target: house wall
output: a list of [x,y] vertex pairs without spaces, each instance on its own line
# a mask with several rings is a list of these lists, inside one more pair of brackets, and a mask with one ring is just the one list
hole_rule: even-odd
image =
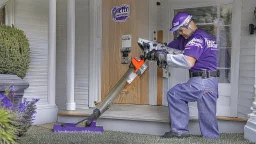
[[[89,0],[76,0],[76,17],[75,46],[75,101],[77,109],[81,109],[88,108],[88,103],[89,81],[89,35],[90,37],[89,30]],[[57,56],[56,61],[57,65],[56,74],[57,72],[56,79],[56,103],[59,109],[60,110],[66,108],[66,96],[67,98],[66,92],[67,70],[67,0],[58,0],[57,3]]]
[[40,98],[39,104],[48,104],[47,93],[47,83],[48,61],[48,0],[16,0],[14,9],[15,13],[15,17],[14,19],[16,27],[24,31],[28,38],[30,42],[30,50],[31,52],[30,57],[31,61],[30,62],[30,66],[26,76],[24,80],[28,82],[30,86],[25,92],[24,96],[28,98]]
[[252,105],[254,99],[255,71],[255,39],[256,35],[250,35],[249,33],[249,29],[248,25],[252,22],[255,26],[256,25],[256,21],[253,12],[256,6],[256,4],[255,0],[243,0],[242,3],[241,24],[241,39],[240,60],[240,65],[239,74],[240,72],[239,81],[239,88],[238,109],[238,117],[247,118],[248,118],[247,114],[252,113],[250,109]]

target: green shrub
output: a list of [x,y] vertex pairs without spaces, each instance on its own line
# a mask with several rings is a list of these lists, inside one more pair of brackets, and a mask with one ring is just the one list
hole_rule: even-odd
[[11,144],[15,143],[18,138],[17,134],[18,130],[19,129],[15,126],[16,124],[15,120],[14,120],[16,116],[15,115],[13,112],[6,110],[0,107],[0,143],[3,144]]
[[[0,93],[0,109],[2,108],[6,110],[7,110],[13,114],[13,120],[12,125],[14,125],[14,127],[18,129],[16,135],[19,137],[23,136],[28,130],[32,125],[34,120],[35,120],[36,108],[36,103],[40,100],[36,98],[32,98],[32,100],[28,100],[25,97],[23,101],[17,99],[14,86],[11,86],[7,88],[4,93]],[[1,114],[0,116],[0,126],[1,124]],[[1,127],[0,129],[0,137],[1,135]]]
[[19,30],[20,29],[14,27],[14,26],[0,25],[0,74],[13,74],[23,79],[24,78],[29,67],[30,59],[30,53],[29,42],[24,32],[25,31]]

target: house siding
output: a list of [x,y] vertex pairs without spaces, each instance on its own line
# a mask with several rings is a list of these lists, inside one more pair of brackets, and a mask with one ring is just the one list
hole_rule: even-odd
[[89,17],[89,0],[76,0],[76,43],[75,70],[75,99],[76,107],[79,109],[84,109],[88,108],[88,104],[89,82],[89,57],[90,59],[89,46],[90,35],[89,24],[90,24]]
[[57,104],[59,110],[64,109],[66,104],[67,98],[66,90],[67,74],[67,28],[67,1],[65,0],[58,0],[57,3],[57,29],[56,48],[57,46],[56,53],[56,74],[56,106]]
[[15,13],[15,17],[14,19],[15,23],[14,25],[18,28],[24,31],[28,38],[30,42],[30,66],[26,76],[24,80],[28,82],[30,86],[25,91],[24,97],[31,98],[40,98],[39,104],[48,104],[47,93],[47,84],[48,62],[48,1],[36,0],[16,0],[14,9]]
[[[75,47],[75,101],[77,109],[84,109],[88,108],[88,104],[89,82],[89,35],[90,37],[89,30],[89,0],[76,0],[76,16]],[[66,108],[66,102],[67,94],[66,96],[67,68],[67,0],[58,0],[57,3],[57,56],[56,60],[57,66],[56,73],[57,71],[56,80],[56,103],[59,109],[60,110]]]
[[238,117],[244,118],[248,118],[248,114],[252,112],[251,111],[250,109],[252,105],[254,98],[255,71],[255,35],[250,35],[248,29],[249,31],[248,25],[251,23],[256,24],[253,12],[256,6],[256,4],[255,0],[243,0],[242,2],[241,31],[241,40],[240,55],[239,82],[239,87],[238,108]]

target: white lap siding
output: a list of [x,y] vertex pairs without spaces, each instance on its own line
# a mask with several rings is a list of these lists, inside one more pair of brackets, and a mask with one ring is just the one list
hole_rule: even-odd
[[256,24],[255,19],[253,12],[256,6],[256,1],[254,0],[243,0],[242,4],[241,29],[241,39],[240,60],[240,67],[239,74],[240,72],[239,81],[239,87],[238,108],[238,117],[247,118],[248,118],[248,114],[251,113],[251,107],[254,99],[255,67],[255,34],[250,36],[248,26],[251,23]]
[[[88,97],[89,85],[88,87],[89,79],[89,35],[90,37],[89,30],[89,0],[76,0],[76,32],[75,30],[76,35],[75,40],[76,41],[75,48],[75,101],[77,109],[81,109],[88,108]],[[58,0],[57,3],[57,56],[56,60],[57,62],[57,67],[56,72],[57,70],[56,81],[56,104],[60,110],[66,108],[66,96],[67,98],[66,92],[67,70],[67,0]]]
[[16,0],[14,9],[15,13],[15,17],[14,19],[16,27],[24,31],[28,38],[30,42],[30,52],[31,50],[30,58],[31,60],[29,69],[25,78],[24,78],[30,85],[28,89],[26,89],[24,96],[28,98],[40,98],[39,104],[48,104],[47,87],[47,83],[48,61],[48,0]]

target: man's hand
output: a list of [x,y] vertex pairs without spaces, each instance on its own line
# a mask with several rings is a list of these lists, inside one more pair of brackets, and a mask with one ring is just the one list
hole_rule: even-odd
[[147,55],[147,59],[150,60],[154,60],[155,61],[160,60],[161,61],[166,60],[166,55],[169,53],[165,50],[154,50],[150,51]]
[[166,55],[169,53],[165,50],[151,50],[153,51],[149,52],[148,57],[149,60],[152,60],[157,61],[157,65],[161,68],[165,68],[167,64],[166,57]]

